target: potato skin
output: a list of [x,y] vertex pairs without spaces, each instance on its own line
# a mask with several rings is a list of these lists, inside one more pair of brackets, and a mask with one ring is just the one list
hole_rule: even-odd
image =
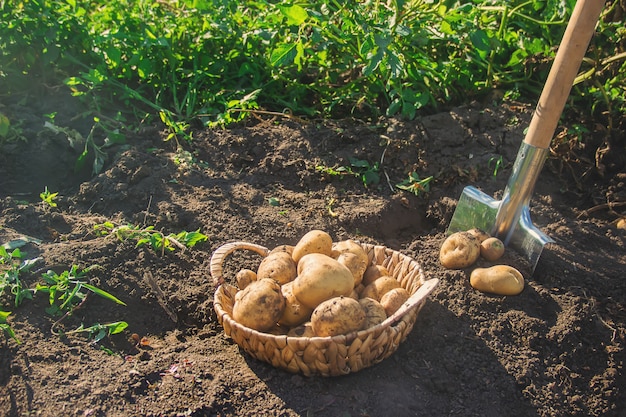
[[480,247],[480,253],[483,258],[488,261],[495,261],[502,257],[505,251],[505,247],[503,242],[499,239],[495,237],[490,237],[481,242]]
[[369,285],[365,286],[360,294],[360,298],[364,298],[368,297],[380,302],[380,301],[384,294],[385,294],[391,290],[400,287],[400,283],[395,279],[389,276],[384,276],[377,279]]
[[311,322],[310,321],[302,324],[289,330],[287,334],[288,337],[314,337],[315,335],[312,328]]
[[281,286],[281,291],[286,303],[284,311],[277,323],[283,326],[296,327],[309,320],[313,309],[304,305],[297,299],[293,293],[293,280]]
[[332,250],[332,239],[329,234],[321,230],[311,230],[304,235],[293,248],[292,253],[293,260],[298,263],[303,256],[313,253],[318,253],[326,255],[330,257]]
[[365,312],[359,302],[351,298],[342,296],[332,298],[323,302],[315,308],[311,316],[311,324],[314,334],[320,337],[333,336],[359,330],[363,327],[366,318]]
[[362,284],[365,286],[369,285],[377,279],[383,276],[390,276],[390,274],[386,267],[382,265],[375,264],[369,266],[364,273],[362,281]]
[[297,272],[296,264],[289,253],[280,251],[270,254],[261,261],[257,271],[257,279],[270,278],[282,285],[295,279]]
[[317,253],[312,253],[304,256],[298,264],[298,275],[294,281],[293,288],[293,293],[298,300],[307,307],[315,308],[322,302],[334,297],[341,296],[349,296],[354,286],[354,279],[352,274],[348,268],[331,257]]
[[443,267],[449,269],[462,269],[471,266],[476,262],[480,255],[480,244],[478,239],[468,232],[456,232],[447,237],[443,243],[440,250],[440,262]]
[[470,285],[478,291],[500,295],[518,295],[524,290],[524,276],[516,269],[507,265],[497,265],[487,268],[475,268],[470,275]]
[[351,272],[353,276],[354,280],[354,287],[358,286],[361,282],[363,278],[363,275],[366,269],[367,265],[359,255],[351,252],[343,252],[335,259],[340,263],[347,267]]
[[343,253],[352,253],[359,257],[360,261],[366,265],[366,268],[369,264],[369,259],[367,253],[363,247],[358,243],[352,240],[348,239],[334,243],[332,246],[332,252],[331,256],[336,258]]
[[286,252],[290,254],[291,255],[293,251],[294,246],[293,245],[289,245],[283,244],[285,245],[280,245],[272,249],[269,253],[270,254],[278,252]]
[[485,240],[491,237],[490,234],[483,230],[479,228],[472,228],[474,229],[467,230],[467,232],[478,239],[479,243],[481,243]]
[[362,329],[367,329],[383,322],[387,318],[387,314],[383,305],[379,302],[371,298],[367,297],[358,300],[365,312],[366,319]]
[[236,276],[236,280],[238,288],[242,290],[248,286],[252,282],[257,280],[257,276],[256,272],[249,269],[244,268],[237,272]]
[[410,293],[406,289],[399,287],[401,288],[395,288],[389,291],[382,296],[380,302],[386,312],[387,316],[391,316],[396,311],[410,298]]
[[281,291],[280,285],[271,279],[266,278],[251,282],[247,287],[236,294],[232,315],[233,319],[244,326],[260,331],[267,331],[275,326],[278,320],[282,316],[286,303]]

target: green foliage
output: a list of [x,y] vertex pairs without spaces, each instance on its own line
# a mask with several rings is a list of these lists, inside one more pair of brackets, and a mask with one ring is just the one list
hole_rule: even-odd
[[51,193],[48,189],[47,185],[44,190],[44,192],[40,193],[40,198],[44,204],[45,204],[52,208],[56,208],[57,206],[56,199],[58,195],[58,192]]
[[121,305],[126,305],[126,304],[107,292],[87,282],[86,274],[98,266],[93,266],[80,270],[78,266],[74,265],[70,269],[58,274],[50,269],[42,275],[45,285],[41,284],[37,284],[36,291],[49,294],[49,302],[50,306],[47,310],[49,314],[54,315],[71,312],[84,301],[89,293],[92,293]]
[[0,296],[2,296],[7,289],[11,293],[15,307],[18,307],[24,299],[32,299],[34,290],[28,288],[23,284],[21,275],[29,271],[40,259],[40,258],[22,260],[22,254],[18,247],[8,252],[4,245],[0,247],[0,270],[2,275],[0,275]]
[[11,338],[17,343],[21,343],[19,339],[17,337],[14,331],[6,321],[7,317],[12,313],[3,311],[0,310],[0,328],[3,332],[3,333],[7,335]]
[[117,225],[108,221],[101,224],[94,225],[94,229],[99,235],[104,236],[111,235],[117,237],[121,242],[130,239],[136,241],[136,248],[147,244],[157,253],[164,255],[165,250],[173,251],[177,248],[182,249],[194,247],[197,244],[208,240],[208,236],[202,234],[199,230],[192,232],[183,231],[176,234],[170,234],[166,235],[160,231],[154,230],[154,226],[124,225]]
[[397,188],[406,191],[410,192],[416,196],[426,193],[430,191],[430,183],[433,179],[432,175],[426,178],[421,179],[417,173],[411,172],[408,176],[408,178],[396,185]]
[[[57,325],[62,319],[70,315],[86,301],[89,294],[94,294],[121,305],[127,305],[114,296],[88,282],[87,273],[98,266],[92,266],[81,270],[74,264],[70,270],[63,271],[60,275],[50,270],[41,275],[45,284],[37,283],[34,289],[29,288],[23,283],[22,275],[30,270],[42,258],[24,259],[19,247],[30,241],[37,241],[31,237],[23,239],[17,239],[0,246],[0,297],[8,289],[12,297],[12,302],[15,307],[19,307],[25,299],[32,299],[37,292],[48,294],[48,298],[50,307],[45,311],[52,315],[62,315],[61,319],[57,320],[53,326]],[[105,325],[95,325],[84,330],[82,324],[79,329],[67,333],[87,331],[97,342],[105,336],[123,331],[128,324],[121,322]],[[6,320],[10,313],[0,309],[0,328],[7,335],[18,343],[21,343]]]
[[[420,110],[432,111],[443,105],[459,103],[500,88],[507,96],[536,101],[575,0],[516,0],[504,2],[493,0],[424,0],[296,2],[175,0],[169,1],[137,0],[84,1],[0,1],[0,86],[9,94],[34,79],[56,83],[63,80],[75,95],[81,97],[104,130],[123,136],[123,131],[145,120],[159,120],[169,129],[168,139],[192,140],[190,129],[195,122],[211,127],[238,121],[255,109],[325,117],[396,115],[412,119]],[[595,116],[612,124],[615,117],[626,112],[626,56],[623,47],[626,36],[623,19],[605,18],[601,20],[571,103],[593,111]],[[102,115],[120,107],[124,111],[107,120]],[[97,146],[89,145],[85,152],[97,153]],[[6,130],[6,121],[0,121],[0,133]],[[619,2],[610,2],[613,10]]]
[[96,324],[85,328],[82,324],[76,329],[71,331],[65,332],[65,334],[86,333],[88,337],[91,341],[91,343],[96,343],[100,341],[106,337],[111,335],[120,333],[128,327],[128,323],[123,321],[110,323],[102,324]]
[[327,178],[342,178],[347,175],[347,176],[356,177],[360,179],[366,188],[380,182],[380,170],[379,163],[377,162],[373,164],[365,160],[360,160],[356,158],[350,158],[350,166],[330,167],[322,165],[316,165],[315,170]]

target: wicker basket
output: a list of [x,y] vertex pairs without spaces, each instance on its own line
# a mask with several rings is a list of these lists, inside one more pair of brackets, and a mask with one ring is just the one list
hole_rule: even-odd
[[219,247],[214,253],[210,262],[210,270],[216,289],[214,297],[214,308],[226,334],[234,340],[242,349],[255,358],[292,373],[300,373],[306,375],[337,376],[355,372],[380,362],[395,352],[401,342],[405,339],[415,323],[417,316],[429,294],[439,284],[437,279],[425,280],[424,274],[419,264],[409,257],[385,247],[361,243],[369,257],[370,263],[380,264],[386,267],[392,277],[398,280],[403,288],[407,289],[411,295],[408,301],[397,311],[383,322],[370,328],[348,334],[329,337],[291,337],[260,332],[244,326],[235,321],[231,316],[237,287],[225,282],[223,276],[223,264],[226,257],[237,250],[250,250],[264,257],[268,255],[269,250],[263,246],[244,242],[232,242]]

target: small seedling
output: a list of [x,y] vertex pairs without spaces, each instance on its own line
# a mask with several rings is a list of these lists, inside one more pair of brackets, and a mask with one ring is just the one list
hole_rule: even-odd
[[419,176],[416,172],[411,172],[407,179],[396,185],[396,187],[402,190],[408,191],[412,193],[417,196],[430,191],[430,183],[433,178],[432,176],[422,179],[421,180]]
[[47,285],[37,284],[36,291],[49,294],[49,302],[50,306],[46,311],[52,315],[59,315],[65,313],[70,313],[85,301],[89,293],[93,293],[121,305],[126,305],[125,303],[107,292],[88,283],[86,276],[90,271],[99,266],[95,265],[79,270],[78,265],[73,265],[70,270],[66,270],[59,274],[50,270],[41,275]]
[[54,202],[58,195],[58,192],[51,193],[46,185],[44,192],[40,193],[40,197],[43,203],[48,205],[48,206],[52,208],[56,208],[58,203]]
[[369,185],[378,184],[380,180],[379,171],[379,163],[377,162],[372,165],[368,161],[351,158],[350,161],[352,169],[355,173],[356,176],[360,177],[365,187],[368,187]]
[[94,344],[100,341],[104,338],[111,335],[120,333],[128,327],[128,323],[123,321],[104,324],[96,324],[85,328],[82,324],[76,329],[63,333],[66,335],[71,334],[82,333],[86,333],[88,337],[92,344]]
[[280,200],[278,198],[272,197],[268,199],[268,202],[270,205],[275,207],[280,205]]
[[503,158],[501,154],[500,156],[496,157],[495,156],[490,158],[488,163],[488,167],[491,167],[492,163],[494,164],[493,177],[495,178],[502,167],[503,165]]
[[7,335],[19,344],[21,343],[20,341],[17,337],[15,333],[8,323],[6,321],[7,317],[11,314],[10,312],[0,311],[0,329]]
[[21,252],[18,247],[9,253],[4,246],[0,246],[0,265],[5,265],[9,267],[0,274],[0,296],[4,293],[5,289],[9,289],[14,298],[14,304],[17,308],[24,299],[31,299],[35,290],[24,288],[20,275],[25,272],[31,269],[41,258],[28,259],[23,261]]
[[183,231],[177,234],[172,234],[166,235],[160,231],[154,230],[154,226],[147,226],[145,227],[129,225],[121,225],[119,226],[107,221],[101,224],[97,224],[93,227],[97,233],[102,236],[112,235],[117,237],[121,241],[125,241],[129,239],[136,240],[136,248],[148,244],[157,253],[164,255],[166,249],[173,252],[177,246],[179,249],[192,248],[197,244],[208,240],[208,236],[204,235],[197,230],[193,232]]
[[337,217],[338,215],[333,209],[333,207],[336,202],[337,201],[333,198],[329,198],[328,200],[327,198],[327,203],[326,207],[328,214],[332,217]]

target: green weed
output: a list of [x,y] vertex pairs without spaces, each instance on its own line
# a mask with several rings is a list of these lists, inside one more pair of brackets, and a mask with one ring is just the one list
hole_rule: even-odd
[[24,299],[32,299],[35,290],[27,288],[22,281],[21,275],[29,271],[41,258],[27,259],[22,261],[22,254],[18,247],[8,252],[4,245],[0,247],[0,271],[2,271],[0,277],[0,297],[7,289],[13,297],[13,304],[17,307],[21,304]]
[[408,176],[408,178],[396,185],[397,188],[406,191],[410,192],[416,196],[426,193],[430,191],[430,183],[433,179],[432,175],[426,178],[421,179],[417,173],[411,172]]
[[47,312],[52,315],[57,315],[65,313],[70,313],[85,301],[89,293],[92,293],[121,305],[127,305],[114,296],[103,290],[89,283],[86,277],[91,270],[98,267],[97,265],[91,266],[81,270],[74,264],[70,270],[63,271],[60,275],[51,270],[42,274],[45,285],[37,283],[36,288],[37,292],[47,293],[49,297],[49,306]]
[[40,198],[43,204],[44,204],[51,208],[56,208],[57,206],[56,199],[58,196],[58,192],[53,193],[49,191],[47,185],[42,193],[40,193]]
[[97,324],[87,327],[85,327],[81,324],[77,329],[65,332],[65,335],[80,333],[86,333],[89,340],[94,344],[100,341],[106,337],[112,335],[120,333],[128,327],[128,323],[123,321],[110,323],[102,324]]
[[11,327],[6,321],[7,317],[11,314],[11,312],[0,311],[0,328],[3,332],[4,334],[13,339],[16,343],[20,344],[21,343],[19,339],[17,337],[14,331]]
[[120,241],[131,240],[136,240],[136,248],[147,244],[157,253],[164,255],[165,250],[173,251],[177,248],[182,249],[194,247],[197,244],[208,240],[208,236],[202,234],[199,230],[192,232],[183,231],[176,234],[170,234],[166,235],[160,231],[154,230],[154,226],[124,225],[116,225],[111,222],[105,222],[101,224],[94,225],[94,229],[99,235],[104,236],[111,235],[117,237]]

